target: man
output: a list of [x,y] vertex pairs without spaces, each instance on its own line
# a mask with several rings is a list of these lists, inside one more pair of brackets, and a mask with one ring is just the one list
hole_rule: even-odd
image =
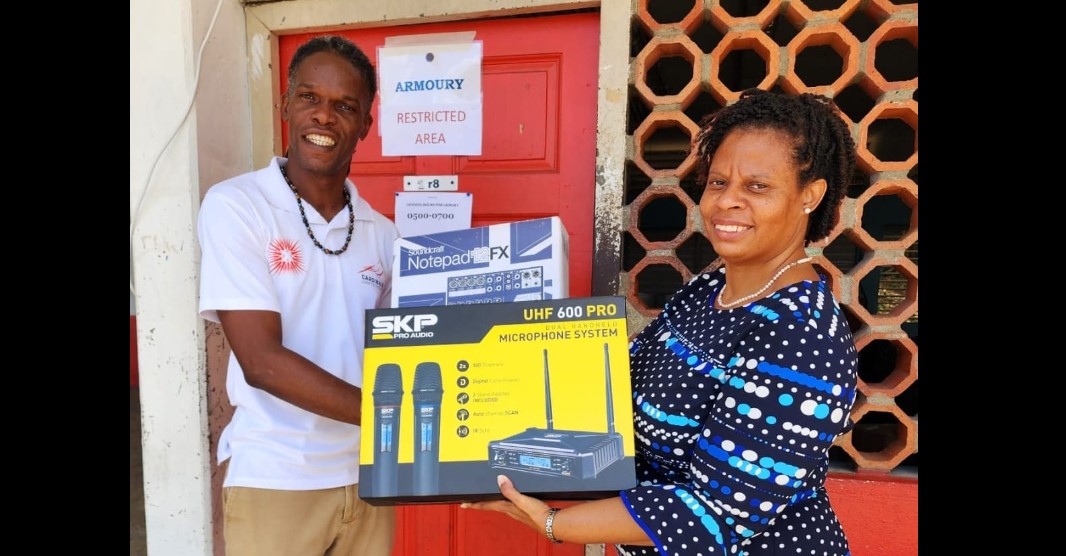
[[398,234],[395,225],[368,205],[347,176],[357,143],[366,137],[373,120],[370,111],[376,88],[376,73],[369,59],[357,46],[340,37],[316,37],[297,49],[288,71],[289,85],[281,103],[282,117],[288,124],[288,157],[275,157],[267,167],[222,182],[209,189],[201,207],[198,229],[202,252],[200,315],[221,324],[231,348],[226,389],[236,412],[219,439],[219,462],[228,462],[224,484],[225,543],[229,555],[389,555],[394,527],[392,509],[369,506],[358,497],[362,365],[365,309],[388,306],[391,290],[392,245]]

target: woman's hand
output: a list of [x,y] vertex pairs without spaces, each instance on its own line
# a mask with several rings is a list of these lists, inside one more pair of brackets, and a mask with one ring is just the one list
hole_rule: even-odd
[[544,525],[550,508],[547,504],[537,499],[523,494],[516,489],[509,478],[502,474],[497,476],[497,481],[501,492],[507,500],[463,503],[460,507],[480,510],[497,511],[505,514],[525,525],[533,529],[541,535],[545,535]]
[[[609,498],[567,505],[565,510],[557,513],[553,525],[554,536],[562,542],[581,544],[600,543],[654,546],[646,532],[639,526],[623,503],[619,496]],[[547,537],[545,526],[550,508],[545,502],[523,494],[516,489],[510,479],[503,475],[497,475],[497,481],[501,492],[507,500],[463,503],[462,508],[496,511],[507,515],[535,531],[540,536]]]

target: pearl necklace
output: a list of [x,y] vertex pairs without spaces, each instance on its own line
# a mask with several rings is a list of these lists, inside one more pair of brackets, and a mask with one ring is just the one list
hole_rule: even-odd
[[759,297],[769,289],[788,269],[811,261],[812,257],[805,257],[782,266],[770,279],[767,283],[754,293],[731,302],[725,302],[723,298],[724,291],[726,286],[723,286],[718,295],[718,304],[723,309],[731,309]]
[[341,248],[337,250],[333,250],[325,247],[317,240],[307,219],[302,201],[297,189],[288,176],[284,166],[281,166],[280,169],[284,179],[294,194],[296,198],[302,219],[308,234],[314,245],[328,255],[339,255],[345,252],[348,248],[354,232],[354,223],[355,219],[350,194],[346,187],[343,187],[343,192],[344,198],[349,214],[349,220],[346,240]]

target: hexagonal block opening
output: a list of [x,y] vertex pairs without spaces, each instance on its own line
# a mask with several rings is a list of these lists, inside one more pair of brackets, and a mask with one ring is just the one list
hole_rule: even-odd
[[793,25],[783,13],[780,13],[763,32],[779,46],[786,46],[798,35],[799,29]]
[[720,3],[722,8],[731,16],[735,18],[744,18],[754,16],[758,14],[769,5],[769,0],[722,0]]
[[882,162],[904,162],[916,152],[917,132],[909,123],[899,118],[883,118],[870,123],[867,138],[867,149]]
[[632,161],[627,160],[625,166],[625,187],[624,204],[629,206],[652,182],[651,178],[644,173],[639,166]]
[[643,160],[655,170],[673,170],[678,168],[687,157],[691,146],[691,137],[686,129],[677,125],[666,125],[655,130],[643,146]]
[[878,195],[868,200],[864,205],[862,213],[862,228],[874,238],[879,241],[898,241],[908,234],[918,225],[912,208],[900,196],[892,194],[885,195]]
[[873,315],[892,315],[903,309],[903,305],[907,298],[911,284],[911,278],[906,274],[900,271],[898,266],[877,266],[866,274],[859,283],[859,299],[866,310]]
[[689,119],[698,124],[706,116],[718,110],[723,107],[711,95],[705,92],[701,92],[696,98],[684,111],[685,115],[689,117]]
[[628,272],[645,257],[646,251],[634,237],[628,232],[623,232],[622,251],[622,262],[624,271]]
[[755,87],[761,83],[768,75],[766,60],[762,58],[758,51],[751,49],[738,49],[730,52],[723,60],[717,71],[718,77],[727,88],[736,92]]
[[896,395],[908,387],[916,378],[915,349],[911,347],[911,342],[903,340],[876,339],[864,344],[858,355],[858,374],[867,387],[876,388],[888,395]]
[[834,96],[834,101],[840,110],[853,122],[858,122],[863,120],[870,112],[876,104],[876,100],[869,95],[859,85],[850,85]]
[[690,0],[687,2],[665,2],[653,0],[648,0],[646,8],[646,13],[659,24],[667,25],[681,22],[689,12],[691,12],[694,6],[694,1]]
[[878,23],[872,19],[865,13],[861,10],[856,10],[847,20],[843,22],[844,26],[861,42],[866,41],[878,27]]
[[854,242],[846,233],[842,233],[831,242],[823,248],[823,256],[827,259],[843,273],[847,273],[861,261],[865,253],[861,247]]
[[708,267],[717,257],[713,247],[703,234],[699,233],[694,233],[674,250],[678,259],[694,274],[698,274]]
[[918,48],[905,38],[900,38],[886,41],[877,45],[875,52],[874,66],[884,79],[890,82],[908,81],[918,77]]
[[687,220],[686,206],[673,196],[665,196],[653,199],[642,207],[639,212],[638,228],[648,241],[657,242],[666,242],[674,240],[685,228]]
[[913,216],[913,209],[898,194],[883,194],[874,196],[865,202],[862,209],[862,219],[861,226],[870,236],[879,241],[894,241],[898,240],[910,232]]
[[658,103],[680,103],[684,105],[692,101],[699,91],[698,77],[702,63],[700,50],[685,34],[671,36],[656,36],[634,60],[635,70],[637,78],[633,84],[636,92],[649,107],[653,107]]
[[844,68],[844,59],[831,45],[812,45],[805,48],[796,55],[795,70],[798,77],[809,87],[814,87],[830,85],[842,76]]
[[918,166],[917,164],[908,172],[907,177],[917,185],[919,183],[918,178]]
[[896,405],[906,414],[911,417],[917,417],[919,413],[918,398],[918,382],[917,378],[907,389],[895,397]]
[[856,423],[852,432],[852,445],[857,451],[869,454],[881,454],[887,457],[882,459],[891,459],[898,454],[906,446],[907,438],[907,428],[898,419],[894,413],[872,410],[865,413],[860,420]]
[[645,307],[655,309],[661,309],[669,299],[681,286],[684,282],[682,275],[671,266],[663,264],[653,264],[647,266],[632,278],[635,284],[638,298]]
[[700,49],[703,53],[710,53],[721,41],[725,36],[709,22],[704,21],[697,29],[690,34],[690,38]]
[[653,66],[648,69],[645,76],[645,83],[652,92],[659,96],[669,96],[679,94],[692,79],[692,61],[680,56],[665,56],[657,60]]
[[896,370],[899,353],[894,343],[884,339],[878,339],[870,342],[858,352],[858,376],[869,385],[875,385],[883,382]]

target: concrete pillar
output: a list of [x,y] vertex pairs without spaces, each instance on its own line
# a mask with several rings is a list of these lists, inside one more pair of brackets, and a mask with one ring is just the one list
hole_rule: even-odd
[[[148,550],[151,555],[206,555],[212,552],[208,435],[207,430],[204,326],[196,311],[197,304],[199,252],[194,219],[200,202],[196,153],[196,127],[193,115],[183,122],[186,107],[194,91],[195,42],[192,33],[193,0],[131,0],[130,7],[130,151],[131,268],[137,308],[145,505]],[[153,163],[162,151],[154,172]]]

